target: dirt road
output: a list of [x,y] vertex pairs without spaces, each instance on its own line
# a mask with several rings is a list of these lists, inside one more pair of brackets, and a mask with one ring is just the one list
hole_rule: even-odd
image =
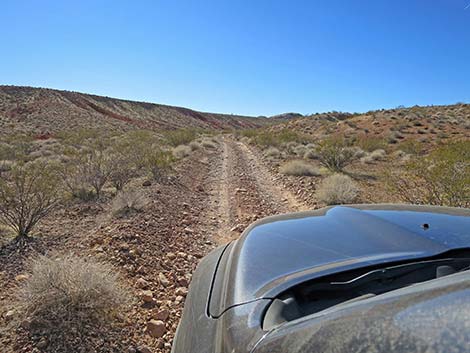
[[209,176],[210,190],[209,205],[207,215],[209,219],[210,229],[217,243],[222,244],[238,237],[243,230],[252,222],[266,216],[282,213],[306,210],[307,206],[300,201],[289,191],[283,188],[274,176],[263,163],[257,153],[249,146],[228,136],[223,136],[220,140],[220,148],[218,158],[212,162],[212,168]]

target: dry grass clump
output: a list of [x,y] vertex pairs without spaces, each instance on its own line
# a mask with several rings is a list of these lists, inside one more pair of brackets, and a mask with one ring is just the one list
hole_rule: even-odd
[[264,155],[267,157],[275,158],[279,158],[281,154],[279,150],[277,148],[273,147],[269,147],[264,151]]
[[197,141],[192,141],[189,144],[190,149],[191,147],[191,151],[195,151],[200,149],[201,148],[201,144]]
[[124,216],[133,213],[142,211],[148,202],[148,200],[142,192],[134,190],[130,191],[120,191],[117,195],[113,200],[112,205],[112,211],[114,215],[119,216]]
[[172,152],[174,157],[178,159],[181,159],[190,155],[192,151],[192,149],[190,146],[184,145],[180,145],[176,147],[174,147]]
[[280,168],[280,172],[287,175],[300,176],[317,176],[321,175],[320,171],[317,168],[306,162],[301,160],[294,160],[284,163]]
[[16,310],[19,314],[21,325],[28,330],[32,336],[40,334],[48,338],[48,350],[61,352],[76,351],[78,342],[80,348],[90,334],[95,335],[110,326],[114,319],[127,308],[131,301],[129,293],[120,285],[118,275],[112,267],[105,263],[97,262],[89,258],[68,255],[52,257],[40,256],[31,262],[31,274],[21,285],[16,303]]
[[356,199],[358,192],[358,188],[355,183],[350,177],[343,174],[334,174],[324,179],[318,190],[316,194],[319,201],[323,202],[328,205],[341,204],[345,204],[352,203]]
[[217,148],[217,143],[214,139],[210,138],[203,138],[201,142],[201,145],[205,148],[213,149]]
[[379,149],[367,154],[363,157],[360,159],[362,163],[371,164],[375,162],[376,161],[381,161],[385,159],[386,154],[385,150],[381,149]]

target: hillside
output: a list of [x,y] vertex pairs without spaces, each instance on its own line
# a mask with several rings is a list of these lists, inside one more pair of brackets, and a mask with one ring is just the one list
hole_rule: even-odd
[[442,106],[416,106],[407,108],[385,109],[359,114],[355,114],[336,112],[316,114],[292,120],[271,128],[275,130],[286,128],[309,135],[316,139],[320,139],[333,134],[343,135],[347,138],[379,138],[392,145],[411,139],[432,145],[447,140],[458,138],[470,138],[470,104],[457,104]]
[[40,135],[48,135],[63,130],[82,128],[93,128],[117,130],[123,131],[138,128],[143,128],[155,130],[180,128],[225,129],[251,128],[264,125],[270,122],[267,118],[262,117],[258,118],[234,115],[220,114],[200,112],[185,108],[150,103],[130,101],[81,93],[41,88],[10,86],[0,86],[0,133],[25,132]]

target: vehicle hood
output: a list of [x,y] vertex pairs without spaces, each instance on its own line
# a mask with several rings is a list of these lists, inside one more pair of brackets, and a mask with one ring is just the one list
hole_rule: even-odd
[[225,283],[223,290],[223,301],[209,303],[212,315],[219,315],[229,307],[262,298],[272,298],[293,285],[301,282],[337,272],[389,262],[430,257],[450,250],[470,247],[470,210],[453,208],[396,205],[354,205],[331,207],[309,212],[296,213],[266,218],[251,225],[225,254],[226,269],[218,272],[215,281],[223,279]]

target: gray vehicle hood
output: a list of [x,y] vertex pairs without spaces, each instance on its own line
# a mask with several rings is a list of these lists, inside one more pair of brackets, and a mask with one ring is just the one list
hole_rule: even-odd
[[450,250],[470,247],[470,210],[453,208],[395,205],[354,205],[330,207],[316,211],[297,213],[267,218],[255,223],[244,232],[241,238],[227,248],[222,260],[227,265],[217,271],[214,281],[225,282],[214,287],[220,288],[220,293],[211,296],[222,300],[211,300],[209,309],[212,315],[217,316],[230,307],[263,298],[272,298],[297,283],[342,271],[389,262],[430,257]]

